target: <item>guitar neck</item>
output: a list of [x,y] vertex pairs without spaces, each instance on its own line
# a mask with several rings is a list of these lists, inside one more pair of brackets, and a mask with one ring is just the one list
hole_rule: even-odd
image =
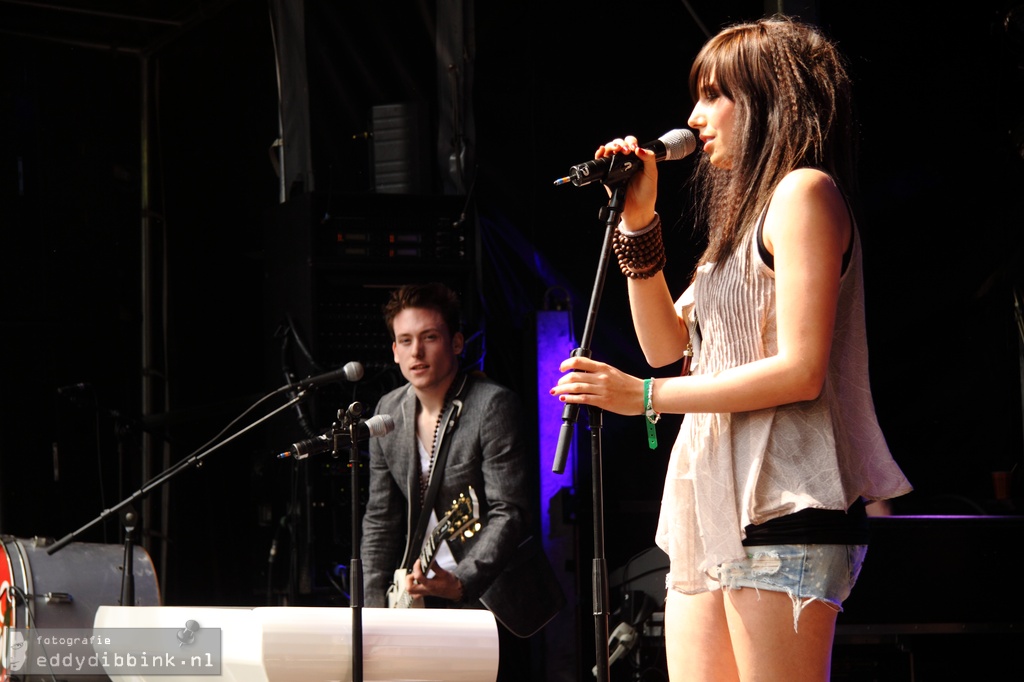
[[[429,573],[431,566],[442,541],[457,535],[464,539],[473,535],[481,527],[478,502],[475,492],[471,485],[465,493],[460,494],[458,499],[454,501],[452,507],[424,540],[419,557],[421,569],[424,574]],[[408,573],[412,570],[411,566],[404,566],[396,570],[393,582],[387,593],[389,608],[408,608],[418,604],[422,607],[422,600],[415,600],[409,595],[404,586]]]
[[424,543],[419,557],[421,569],[425,575],[428,572],[442,540],[448,529],[451,523],[444,521],[437,526],[427,538]]

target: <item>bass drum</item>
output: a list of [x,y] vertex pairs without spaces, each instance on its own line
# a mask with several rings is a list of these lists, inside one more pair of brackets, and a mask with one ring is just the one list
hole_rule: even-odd
[[[8,657],[15,656],[23,634],[15,629],[60,628],[92,628],[97,608],[102,605],[119,605],[121,597],[124,551],[123,545],[91,543],[70,543],[51,555],[45,549],[54,543],[46,538],[20,539],[9,536],[0,536],[0,682],[5,682],[20,666]],[[135,582],[135,606],[160,606],[160,596],[157,578],[150,557],[144,548],[135,546],[133,557],[133,571]]]

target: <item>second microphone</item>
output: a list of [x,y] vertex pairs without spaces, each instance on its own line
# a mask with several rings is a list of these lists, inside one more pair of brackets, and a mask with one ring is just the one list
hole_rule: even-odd
[[[298,460],[304,459],[311,455],[334,451],[337,439],[332,431],[312,438],[297,442],[291,445],[290,449],[278,455],[278,458],[287,458],[291,457]],[[391,415],[381,414],[359,422],[356,426],[356,433],[357,439],[383,436],[391,432],[395,426],[394,421]],[[339,445],[350,445],[350,433],[346,431],[338,434],[337,441]]]

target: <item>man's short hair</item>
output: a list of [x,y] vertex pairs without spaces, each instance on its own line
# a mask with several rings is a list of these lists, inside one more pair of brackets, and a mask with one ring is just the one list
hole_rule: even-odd
[[461,307],[458,295],[446,285],[436,282],[405,285],[393,291],[388,302],[383,307],[384,319],[392,339],[395,340],[393,320],[403,310],[409,308],[419,308],[437,311],[442,317],[451,336],[460,330]]

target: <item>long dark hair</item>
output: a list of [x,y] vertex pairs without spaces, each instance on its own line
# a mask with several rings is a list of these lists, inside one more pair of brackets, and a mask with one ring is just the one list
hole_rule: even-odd
[[690,93],[695,102],[711,85],[735,103],[731,168],[727,170],[712,167],[704,154],[696,167],[699,219],[708,229],[708,246],[700,262],[720,262],[731,253],[752,225],[782,178],[796,168],[811,166],[827,170],[847,193],[855,191],[855,148],[851,85],[843,59],[834,44],[816,28],[787,17],[780,16],[728,27],[705,44],[692,65],[689,80]]

